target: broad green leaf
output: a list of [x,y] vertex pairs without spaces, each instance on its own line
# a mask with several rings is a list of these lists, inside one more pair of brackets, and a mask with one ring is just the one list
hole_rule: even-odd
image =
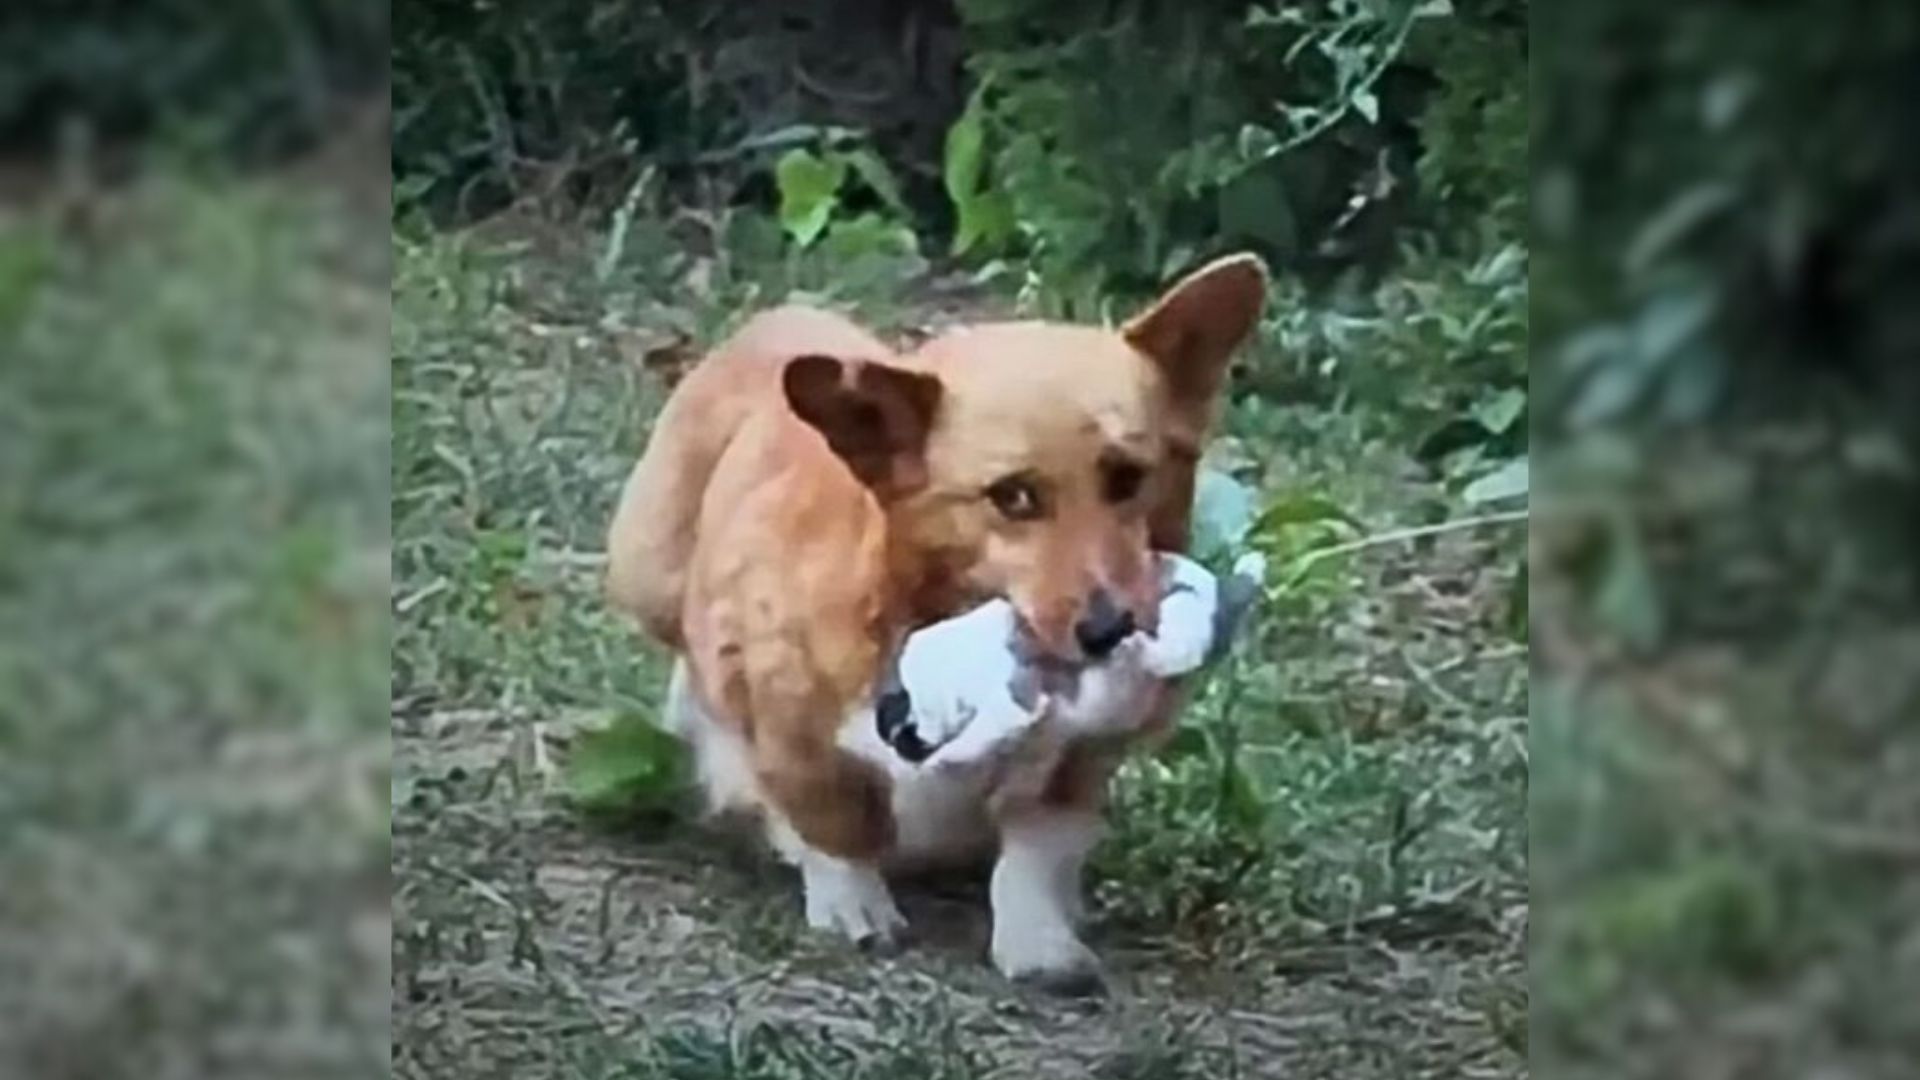
[[918,240],[911,228],[904,223],[873,213],[866,213],[834,224],[822,241],[821,252],[837,260],[850,260],[871,256],[887,256],[910,257],[918,254]]
[[572,799],[584,809],[597,812],[617,812],[657,809],[667,805],[679,791],[686,774],[686,749],[680,741],[639,716],[621,715],[605,728],[580,733],[567,756],[564,771],[565,787]]
[[1527,497],[1529,490],[1529,462],[1527,457],[1523,456],[1509,461],[1494,471],[1480,477],[1468,485],[1463,492],[1464,499],[1471,504],[1481,504]]
[[1014,218],[1012,201],[1002,192],[980,192],[970,201],[957,207],[958,218],[952,251],[956,255],[962,255],[977,247],[986,252],[998,251],[1013,234]]
[[1718,295],[1710,288],[1703,286],[1662,292],[1643,307],[1634,322],[1634,340],[1640,363],[1650,368],[1657,368],[1677,354],[1707,328],[1718,313]]
[[948,130],[944,147],[943,178],[945,189],[957,210],[961,210],[974,199],[980,188],[984,161],[983,156],[985,129],[983,100],[986,87],[984,81],[970,99],[964,111]]
[[1510,387],[1480,400],[1473,408],[1473,416],[1490,434],[1499,435],[1506,433],[1525,410],[1528,400],[1526,390]]
[[826,228],[838,201],[838,192],[845,180],[847,165],[844,155],[820,156],[805,148],[796,148],[783,155],[776,167],[776,183],[780,197],[779,217],[784,230],[801,246],[810,246]]

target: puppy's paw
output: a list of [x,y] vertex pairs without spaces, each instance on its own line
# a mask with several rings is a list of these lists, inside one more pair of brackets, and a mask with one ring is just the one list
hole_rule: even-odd
[[907,925],[878,870],[858,864],[822,858],[803,867],[806,916],[811,928],[843,937],[864,950],[885,953],[897,950]]
[[991,956],[996,968],[1015,983],[1060,996],[1089,997],[1103,995],[1106,990],[1106,980],[1098,956],[1077,937],[1063,927],[1042,932],[1009,929],[1004,932],[996,928]]

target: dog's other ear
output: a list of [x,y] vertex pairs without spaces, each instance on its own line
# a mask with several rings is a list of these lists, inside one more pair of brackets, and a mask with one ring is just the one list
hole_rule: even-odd
[[1184,278],[1164,293],[1153,306],[1124,325],[1121,332],[1129,344],[1152,359],[1164,375],[1175,409],[1199,429],[1191,433],[1197,438],[1204,432],[1213,401],[1224,381],[1230,356],[1256,325],[1263,304],[1268,272],[1258,256],[1243,253],[1218,259]]
[[828,444],[860,480],[884,499],[911,493],[926,482],[925,447],[942,395],[941,382],[934,376],[876,362],[808,354],[788,362],[782,374],[785,397],[795,414],[822,434]]
[[1186,551],[1198,463],[1232,354],[1255,326],[1263,304],[1268,275],[1262,262],[1251,253],[1223,257],[1192,273],[1169,289],[1153,306],[1124,325],[1121,331],[1127,342],[1150,359],[1161,372],[1169,394],[1169,461],[1149,516],[1150,539],[1156,550]]

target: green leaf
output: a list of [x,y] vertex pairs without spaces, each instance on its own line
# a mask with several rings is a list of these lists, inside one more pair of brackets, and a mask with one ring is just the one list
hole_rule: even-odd
[[878,195],[889,210],[903,218],[910,217],[910,212],[905,203],[899,183],[892,170],[881,157],[869,148],[862,147],[845,153],[845,159],[864,184]]
[[1013,233],[1014,219],[1013,204],[1005,194],[1000,192],[982,192],[969,202],[958,206],[958,220],[952,250],[953,255],[963,255],[976,247],[988,252],[998,251]]
[[1497,435],[1505,434],[1526,409],[1528,398],[1526,390],[1510,387],[1482,399],[1474,405],[1472,412],[1474,417],[1490,434]]
[[1719,312],[1718,294],[1710,288],[1702,286],[1662,292],[1649,301],[1636,316],[1634,323],[1634,343],[1638,352],[1638,360],[1651,371],[1659,368],[1679,353],[1707,329]]
[[1236,140],[1236,149],[1242,161],[1248,163],[1256,163],[1264,161],[1276,153],[1280,144],[1279,138],[1273,131],[1260,125],[1246,124],[1238,132]]
[[663,808],[678,794],[686,775],[687,753],[682,742],[641,717],[629,714],[617,717],[608,727],[581,733],[567,756],[564,773],[565,787],[572,799],[584,809],[595,812],[624,812]]
[[1257,787],[1239,761],[1223,761],[1216,811],[1222,820],[1240,829],[1249,830],[1260,828],[1268,820],[1269,810]]
[[925,271],[927,262],[919,255],[918,239],[910,227],[903,222],[877,213],[864,213],[850,219],[835,221],[816,248],[822,258],[835,267],[835,287],[848,290],[854,295],[897,287],[899,282],[916,277]]
[[1371,89],[1361,89],[1354,94],[1351,99],[1353,107],[1371,124],[1377,124],[1379,117],[1379,103],[1377,97]]
[[1673,199],[1643,224],[1628,246],[1622,260],[1626,273],[1634,277],[1645,273],[1678,245],[1735,204],[1737,193],[1731,186],[1717,182],[1707,182],[1689,188]]
[[943,161],[943,184],[956,213],[956,229],[952,244],[952,254],[963,255],[977,247],[990,252],[999,249],[1012,234],[1015,219],[1013,203],[1007,193],[983,190],[985,133],[984,94],[988,85],[983,82],[973,95],[963,113],[948,130]]
[[793,240],[803,247],[810,246],[826,228],[838,201],[838,192],[845,179],[848,166],[844,155],[819,156],[804,148],[796,148],[783,155],[776,166],[775,177],[780,197],[779,217],[783,228]]
[[1615,526],[1608,562],[1594,602],[1595,614],[1600,621],[1630,645],[1643,650],[1655,647],[1663,634],[1664,614],[1656,583],[1641,540],[1630,524],[1622,522]]
[[1361,523],[1332,501],[1322,496],[1307,494],[1294,494],[1275,501],[1260,514],[1254,527],[1262,533],[1275,532],[1290,526],[1320,522],[1335,522],[1359,531],[1362,527]]
[[943,179],[945,190],[958,211],[973,200],[980,188],[984,162],[983,156],[985,129],[983,100],[986,87],[984,81],[970,99],[964,111],[948,130],[944,146]]
[[1507,462],[1499,468],[1473,481],[1463,490],[1463,497],[1469,504],[1482,504],[1527,497],[1529,489],[1529,462],[1527,457],[1521,456]]
[[1516,641],[1523,642],[1528,641],[1530,621],[1529,568],[1524,560],[1519,566],[1512,593],[1509,598],[1506,616],[1506,628],[1509,636]]

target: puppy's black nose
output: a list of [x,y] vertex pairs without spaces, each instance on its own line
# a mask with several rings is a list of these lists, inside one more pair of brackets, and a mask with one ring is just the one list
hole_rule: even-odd
[[931,755],[933,748],[927,746],[917,729],[911,722],[911,697],[903,688],[881,693],[877,699],[875,709],[876,729],[881,738],[907,761],[917,764]]
[[1102,589],[1091,593],[1085,610],[1075,625],[1075,637],[1088,658],[1099,659],[1110,653],[1137,629],[1132,613],[1116,604],[1106,590]]

